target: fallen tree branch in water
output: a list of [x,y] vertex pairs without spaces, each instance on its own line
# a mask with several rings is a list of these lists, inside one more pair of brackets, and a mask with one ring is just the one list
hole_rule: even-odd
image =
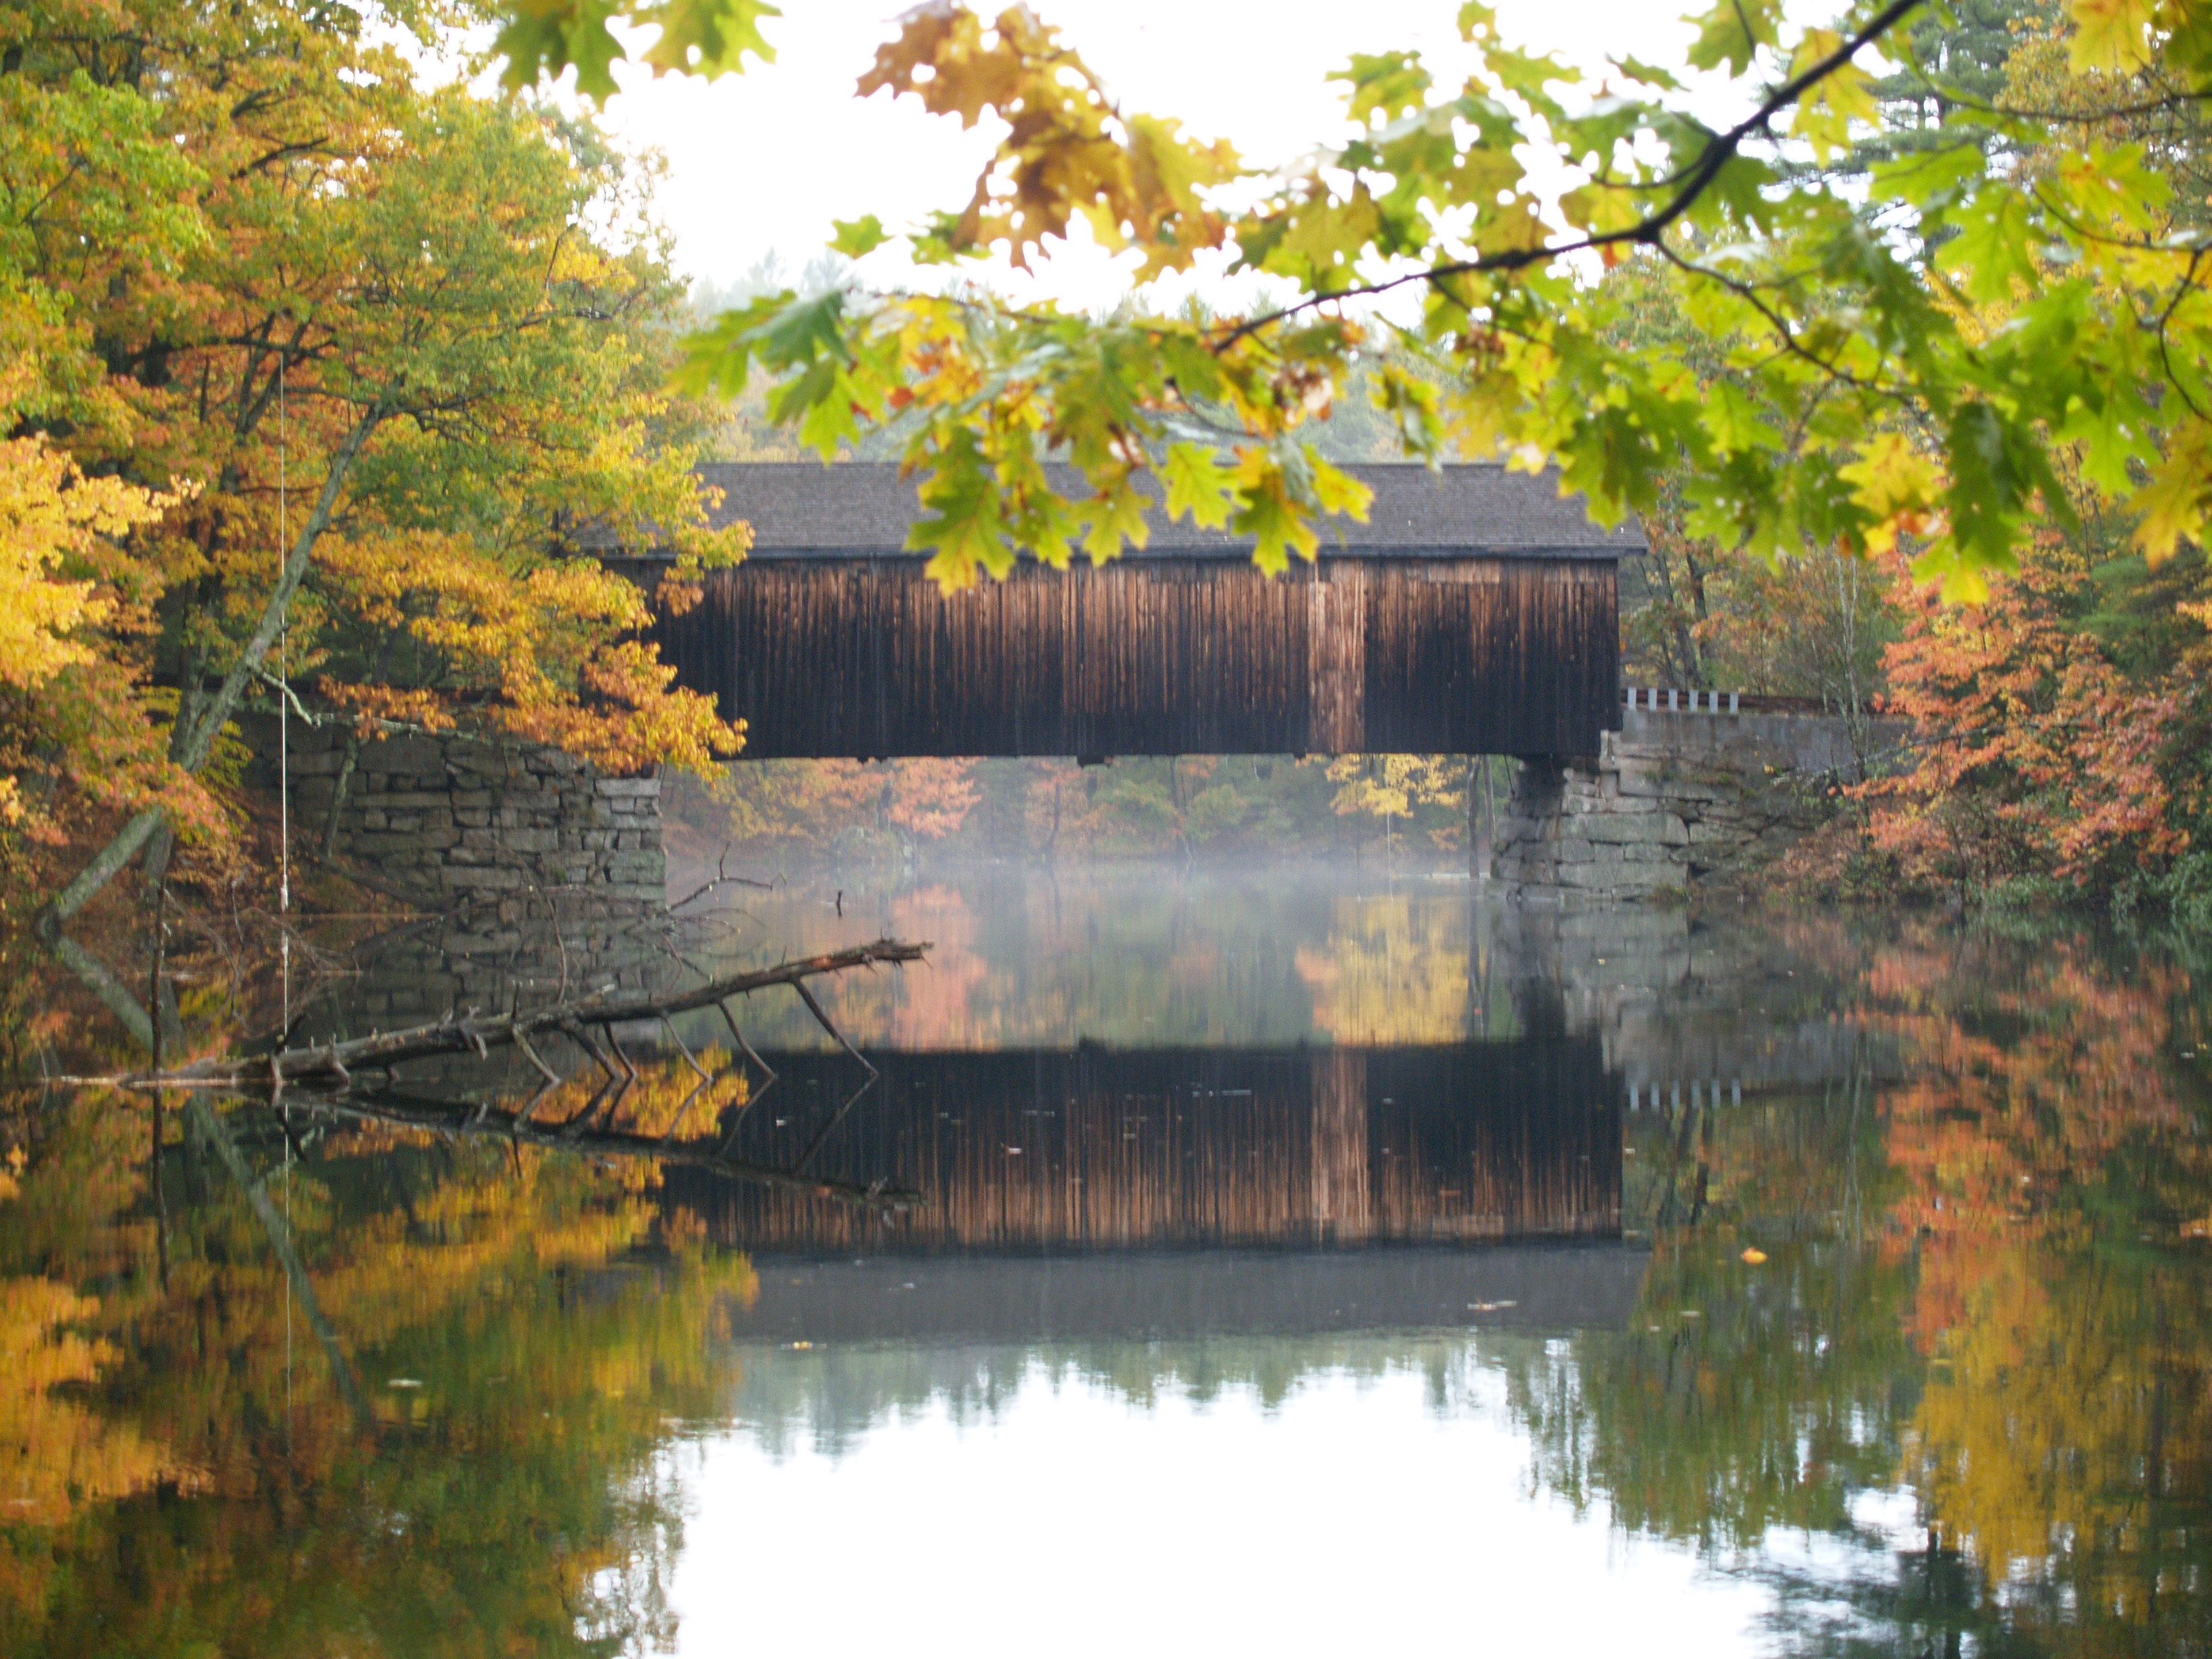
[[619,1074],[585,1033],[592,1025],[609,1034],[615,1024],[657,1020],[708,1007],[722,1006],[732,997],[784,984],[795,988],[834,1037],[845,1043],[803,984],[808,979],[880,963],[899,964],[921,959],[929,945],[886,939],[728,976],[663,995],[602,994],[551,1005],[533,1012],[484,1018],[450,1015],[445,1020],[357,1039],[284,1049],[264,1056],[216,1058],[170,1072],[56,1079],[61,1084],[116,1087],[267,1089],[279,1095],[289,1084],[327,1084],[348,1089],[359,1068],[386,1071],[410,1060],[460,1054],[483,1059],[493,1047],[515,1046],[535,1060],[531,1036],[554,1031],[578,1043],[611,1079]]

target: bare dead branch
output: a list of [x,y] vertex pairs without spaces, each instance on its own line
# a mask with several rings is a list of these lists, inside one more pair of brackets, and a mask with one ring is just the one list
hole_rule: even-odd
[[353,1040],[285,1049],[266,1058],[228,1057],[208,1060],[170,1073],[57,1079],[78,1086],[258,1089],[274,1074],[293,1085],[316,1082],[339,1083],[355,1067],[390,1068],[411,1060],[456,1054],[483,1055],[494,1047],[526,1047],[529,1037],[556,1030],[580,1043],[611,1079],[622,1075],[590,1040],[584,1028],[659,1019],[725,1003],[728,998],[780,985],[792,986],[839,1043],[859,1058],[804,985],[808,979],[879,963],[900,964],[921,959],[929,945],[885,939],[732,975],[663,995],[603,993],[534,1011],[483,1019],[457,1018]]

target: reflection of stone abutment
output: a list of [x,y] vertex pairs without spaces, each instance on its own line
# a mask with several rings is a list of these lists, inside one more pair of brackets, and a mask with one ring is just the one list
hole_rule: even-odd
[[1654,1089],[1665,1099],[1718,1085],[1723,1096],[1798,1091],[1861,1079],[1893,1079],[1902,1071],[1895,1042],[1850,1016],[1858,985],[1764,929],[1706,926],[1684,911],[1622,905],[1579,909],[1509,909],[1497,918],[1489,940],[1497,974],[1509,981],[1522,1029],[1571,1033],[1600,1044],[1605,1068],[1648,1103]]
[[[793,1252],[1106,1249],[1617,1237],[1620,1225],[1621,1089],[1589,1040],[1551,1039],[1480,1045],[1360,1050],[1083,1050],[880,1055],[884,1074],[832,1127],[807,1169],[817,1175],[919,1188],[927,1206],[892,1221],[789,1194],[710,1187],[672,1172],[671,1199],[706,1212],[718,1237],[747,1249]],[[792,1054],[767,1056],[782,1074],[738,1129],[737,1155],[769,1164],[793,1161],[830,1120],[859,1079],[851,1060]]]

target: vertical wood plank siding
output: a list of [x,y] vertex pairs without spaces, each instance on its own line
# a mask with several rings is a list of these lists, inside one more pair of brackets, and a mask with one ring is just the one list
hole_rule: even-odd
[[[1464,1047],[1263,1051],[1084,1049],[887,1055],[878,1090],[820,1148],[811,1170],[857,1183],[881,1181],[928,1192],[931,1202],[891,1225],[852,1207],[672,1169],[668,1195],[708,1210],[720,1240],[752,1248],[836,1253],[860,1249],[1219,1247],[1620,1236],[1623,1093],[1591,1040],[1555,1037]],[[850,1060],[817,1054],[768,1055],[791,1100],[834,1103],[853,1087]],[[819,1126],[810,1117],[781,1131],[756,1114],[736,1153],[769,1163],[786,1162]]]
[[1024,564],[1012,579],[946,597],[912,559],[760,558],[709,578],[702,604],[659,625],[660,645],[684,684],[717,696],[724,715],[747,720],[750,758],[1393,752],[1588,754],[1620,717],[1616,569],[1611,559],[1395,558],[1335,558],[1277,580],[1237,560],[1146,558],[1060,573]]

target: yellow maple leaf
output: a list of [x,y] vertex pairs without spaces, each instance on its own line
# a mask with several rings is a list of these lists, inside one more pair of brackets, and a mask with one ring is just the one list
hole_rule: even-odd
[[2204,523],[2209,463],[2212,463],[2212,433],[2197,424],[2173,445],[2163,464],[2153,474],[2148,483],[2131,497],[2127,504],[2140,515],[2132,539],[2154,568],[2172,556],[2181,538],[2198,536]]
[[2068,9],[2075,28],[2069,49],[2069,65],[2076,74],[2100,70],[2129,74],[2147,62],[2147,34],[2154,17],[2154,0],[2069,0]]
[[1893,549],[1899,532],[1923,530],[1942,486],[1942,473],[1933,459],[1921,452],[1901,433],[1880,434],[1862,449],[1860,459],[1839,469],[1839,477],[1856,486],[1852,499],[1875,516],[1876,523],[1867,530],[1864,539],[1869,552],[1878,555]]

